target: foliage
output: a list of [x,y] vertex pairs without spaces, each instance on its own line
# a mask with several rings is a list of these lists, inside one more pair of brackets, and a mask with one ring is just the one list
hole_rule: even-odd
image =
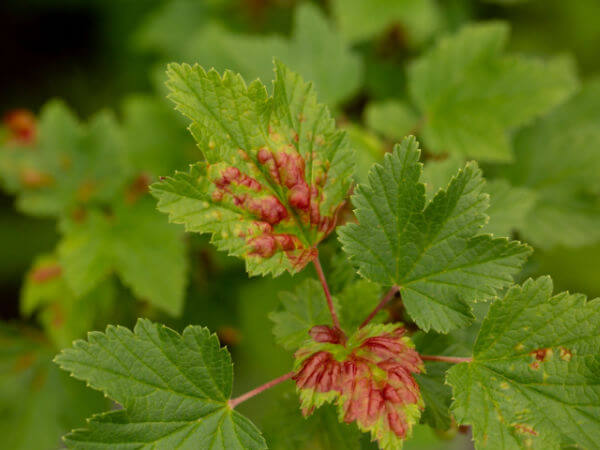
[[118,100],[116,114],[107,109],[80,120],[63,101],[42,99],[40,111],[8,110],[0,127],[0,187],[15,200],[15,212],[0,210],[0,282],[16,287],[15,274],[23,275],[18,304],[7,295],[8,320],[0,321],[0,427],[6,447],[47,450],[63,444],[70,448],[387,449],[462,448],[471,437],[476,448],[598,448],[600,421],[599,301],[586,299],[600,295],[597,278],[600,237],[600,81],[589,73],[600,68],[592,48],[600,25],[593,2],[526,1],[334,0],[322,7],[316,2],[266,2],[155,0],[128,10],[94,1],[118,61],[94,77],[107,76],[106,87],[141,79],[110,94],[86,92],[89,105],[78,100],[76,83],[66,97],[79,113],[134,89],[141,92]]

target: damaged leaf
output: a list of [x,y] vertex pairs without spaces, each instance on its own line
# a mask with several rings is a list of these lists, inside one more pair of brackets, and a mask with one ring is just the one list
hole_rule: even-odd
[[338,212],[349,189],[353,165],[353,156],[343,132],[337,130],[326,106],[318,103],[312,86],[280,63],[276,63],[273,96],[268,96],[265,86],[257,80],[247,86],[241,77],[227,70],[222,77],[214,70],[207,72],[198,66],[171,64],[169,70],[171,97],[178,109],[192,120],[190,128],[206,160],[193,165],[188,173],[179,173],[152,186],[152,192],[159,199],[158,208],[169,215],[172,222],[185,224],[187,230],[211,234],[213,243],[220,249],[245,259],[249,274],[279,274],[286,270],[292,273],[299,271],[315,257],[317,244],[334,229]]
[[412,375],[423,371],[423,364],[411,341],[404,335],[406,331],[400,324],[368,325],[359,330],[346,341],[344,336],[335,329],[325,326],[316,326],[309,332],[313,340],[295,353],[297,374],[295,379],[303,413],[308,416],[315,409],[328,402],[337,404],[339,418],[347,423],[355,422],[362,431],[371,433],[371,437],[384,449],[396,449],[401,447],[404,440],[410,436],[413,425],[418,422],[423,406],[420,390]]

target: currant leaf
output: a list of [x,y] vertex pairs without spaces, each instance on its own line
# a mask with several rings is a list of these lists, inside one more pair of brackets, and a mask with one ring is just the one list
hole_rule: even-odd
[[[274,324],[273,333],[278,344],[288,350],[296,350],[306,341],[310,338],[309,333],[310,329],[317,325],[331,325],[331,319],[323,289],[319,282],[313,279],[307,279],[298,286],[294,292],[283,292],[279,294],[283,309],[271,313],[269,317]],[[339,310],[338,300],[333,296],[334,307]]]
[[49,338],[57,348],[62,348],[70,345],[74,340],[84,336],[87,331],[94,328],[108,318],[111,310],[115,307],[116,290],[114,284],[109,280],[100,284],[85,295],[77,297],[69,287],[64,277],[64,271],[56,255],[40,255],[35,261],[25,278],[20,296],[20,310],[23,316],[27,317],[35,315]]
[[577,86],[575,71],[571,62],[561,58],[545,62],[523,57],[507,56],[502,53],[510,31],[504,23],[488,23],[466,26],[454,35],[444,38],[432,49],[414,63],[409,69],[409,88],[413,99],[425,118],[423,136],[429,150],[436,153],[448,153],[474,157],[484,160],[507,161],[513,157],[509,139],[509,131],[527,123],[566,100]]
[[305,79],[312,81],[319,95],[320,100],[331,106],[336,105],[349,98],[359,89],[362,81],[363,65],[359,55],[346,43],[320,10],[313,5],[304,3],[295,8],[292,36],[288,39],[277,35],[258,36],[254,34],[236,34],[218,25],[212,24],[201,29],[186,45],[182,57],[184,61],[196,62],[221,70],[229,69],[239,73],[247,80],[259,79],[266,81],[272,78],[272,58],[276,57]]
[[59,447],[61,435],[80,423],[96,410],[110,407],[109,403],[98,393],[85,388],[84,384],[70,377],[52,363],[52,357],[55,351],[45,340],[43,335],[34,329],[19,329],[0,321],[0,415],[0,432],[2,436],[2,447],[10,450],[54,449]]
[[368,185],[359,185],[352,199],[359,224],[350,223],[338,229],[339,237],[345,251],[358,268],[361,275],[371,281],[387,286],[400,286],[404,306],[410,315],[422,329],[446,332],[454,328],[467,326],[472,320],[471,303],[495,296],[499,290],[509,285],[530,252],[528,247],[517,242],[478,233],[487,220],[485,213],[489,197],[481,191],[484,183],[476,163],[468,163],[450,182],[445,190],[439,190],[431,201],[426,201],[424,185],[419,182],[421,174],[418,145],[414,137],[408,137],[386,156],[382,165],[375,165],[370,174]]
[[550,249],[558,246],[579,247],[600,241],[600,184],[598,176],[600,168],[600,79],[585,83],[580,93],[536,123],[518,133],[515,139],[515,163],[503,168],[500,172],[515,185],[534,192],[537,200],[527,215],[520,229],[524,239],[543,249]]
[[[513,231],[523,229],[533,209],[537,199],[537,192],[529,187],[512,185],[507,179],[497,178],[487,182],[484,191],[490,195],[489,206],[486,212],[490,220],[484,225],[483,230],[497,236],[510,236]],[[423,180],[426,186],[426,192],[429,199],[440,189],[444,187],[448,180],[464,163],[462,158],[454,156],[441,161],[430,161],[425,165],[423,173]]]
[[412,131],[417,125],[419,119],[415,112],[406,104],[398,100],[386,100],[388,101],[374,102],[370,103],[365,110],[365,120],[368,127],[378,132],[385,137],[396,141],[400,141]]
[[409,45],[415,46],[425,41],[437,28],[441,22],[440,12],[435,2],[430,0],[335,0],[331,3],[333,15],[336,20],[342,34],[349,42],[358,42],[374,37],[394,25],[401,24],[402,29],[406,32]]
[[552,280],[548,277],[541,277],[510,289],[504,298],[493,303],[483,323],[474,347],[473,362],[460,364],[450,369],[446,380],[452,386],[454,395],[453,411],[460,424],[472,424],[476,448],[559,448],[561,442],[578,444],[584,448],[595,448],[600,439],[600,388],[597,383],[600,373],[600,299],[587,301],[584,295],[565,292],[552,296]]
[[43,216],[58,216],[75,208],[95,202],[107,202],[121,189],[127,174],[125,165],[120,155],[123,149],[119,128],[113,116],[108,113],[100,113],[93,118],[89,124],[83,125],[64,104],[54,100],[43,107],[38,121],[32,124],[33,130],[31,139],[24,141],[9,141],[0,151],[0,174],[10,191],[17,194],[17,207],[28,214]]
[[64,276],[69,286],[77,296],[86,295],[114,271],[124,283],[140,298],[148,300],[152,304],[173,315],[180,314],[183,307],[187,262],[181,232],[174,226],[165,221],[163,216],[156,211],[151,197],[146,195],[132,202],[125,199],[114,203],[109,211],[93,208],[86,211],[82,217],[65,216],[59,225],[64,236],[58,247],[58,255],[64,271]]
[[370,324],[356,332],[347,341],[336,329],[324,326],[314,327],[310,333],[313,340],[298,350],[295,355],[295,379],[303,413],[308,416],[315,409],[327,403],[336,403],[340,420],[348,423],[355,422],[362,431],[370,433],[373,440],[377,440],[382,449],[394,449],[401,448],[404,440],[410,435],[413,425],[418,422],[423,406],[418,386],[412,375],[423,371],[423,364],[409,339],[404,336],[406,330],[397,324]]
[[194,165],[189,173],[180,173],[152,186],[152,191],[159,201],[158,209],[168,214],[172,222],[185,224],[187,230],[211,234],[213,243],[220,249],[245,259],[248,272],[252,275],[270,273],[277,276],[286,270],[295,274],[315,257],[317,244],[334,229],[338,212],[349,190],[353,166],[353,156],[343,132],[337,131],[326,107],[318,103],[313,88],[279,62],[275,64],[276,77],[272,97],[268,96],[265,86],[256,81],[247,86],[239,75],[227,71],[222,77],[213,70],[206,72],[199,66],[171,65],[169,69],[171,96],[178,109],[192,120],[191,130],[207,161]]
[[225,348],[220,348],[218,339],[205,328],[197,326],[188,326],[181,335],[168,328],[140,318],[133,332],[123,327],[108,326],[105,333],[90,332],[87,341],[76,341],[73,347],[62,351],[55,359],[61,368],[68,371],[76,378],[84,380],[93,388],[101,391],[124,408],[93,416],[84,429],[78,429],[64,437],[68,448],[89,449],[112,447],[116,449],[143,448],[170,449],[176,448],[237,449],[266,449],[266,444],[258,429],[246,418],[232,409],[228,403],[232,388],[233,376],[231,357]]

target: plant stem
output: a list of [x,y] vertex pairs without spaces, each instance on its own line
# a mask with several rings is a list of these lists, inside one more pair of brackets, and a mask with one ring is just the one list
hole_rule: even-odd
[[323,270],[317,255],[313,261],[316,271],[323,288],[326,298],[328,306],[332,319],[334,326],[341,331],[340,323],[336,313],[334,307],[330,292]]
[[359,328],[366,326],[376,315],[379,311],[385,307],[393,298],[398,291],[399,293],[399,286],[393,286],[384,296],[376,307],[362,323]]
[[451,357],[447,356],[427,355],[420,355],[421,359],[425,361],[427,360],[432,361],[438,361],[452,363],[456,364],[466,362],[472,362],[472,357]]
[[296,372],[292,371],[262,385],[242,395],[235,398],[229,400],[229,405],[232,409],[239,404],[272,387],[276,385],[293,377]]

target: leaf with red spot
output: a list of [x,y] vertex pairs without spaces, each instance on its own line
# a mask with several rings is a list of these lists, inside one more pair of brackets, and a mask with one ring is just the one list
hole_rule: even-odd
[[453,412],[458,424],[472,425],[475,448],[496,449],[519,448],[547,449],[562,448],[561,444],[574,444],[578,448],[597,448],[600,441],[600,316],[600,299],[587,300],[584,295],[565,292],[552,295],[553,285],[550,277],[545,276],[511,288],[503,298],[494,302],[483,322],[473,350],[473,362],[455,365],[447,373],[447,383],[453,387]]
[[411,341],[405,335],[405,330],[400,324],[368,325],[359,330],[345,342],[344,336],[327,326],[316,326],[309,332],[313,340],[296,352],[296,373],[295,378],[303,412],[306,416],[323,404],[336,402],[340,421],[355,422],[362,431],[370,432],[373,440],[377,440],[382,449],[398,449],[411,433],[413,425],[418,422],[423,406],[420,391],[413,375],[423,371],[424,366]]
[[6,190],[17,195],[17,208],[25,213],[38,216],[60,216],[78,207],[109,201],[118,194],[128,175],[121,156],[126,150],[122,143],[119,126],[112,114],[105,112],[97,114],[86,124],[80,122],[64,103],[52,100],[41,109],[38,122],[31,113],[21,111],[14,112],[3,118],[10,137],[4,142],[0,142],[0,177]]
[[199,66],[171,64],[168,71],[171,96],[178,109],[192,121],[190,129],[204,155],[204,161],[192,166],[188,173],[179,173],[152,186],[152,192],[159,199],[158,209],[168,214],[172,222],[185,224],[187,230],[211,234],[213,243],[220,249],[245,259],[250,274],[279,274],[286,270],[292,273],[299,271],[315,257],[317,244],[334,229],[338,212],[344,201],[350,186],[353,162],[353,156],[343,132],[337,130],[326,106],[318,103],[313,87],[280,63],[276,63],[273,95],[269,97],[266,87],[258,80],[247,85],[241,77],[227,70],[222,77],[214,70],[207,72]]
[[26,317],[35,316],[38,322],[50,340],[59,348],[70,345],[74,339],[82,338],[86,332],[99,326],[110,317],[110,310],[115,307],[116,291],[114,282],[110,279],[100,283],[89,292],[81,296],[76,296],[65,279],[63,266],[55,255],[39,255],[24,280],[20,300],[20,310],[22,315]]

